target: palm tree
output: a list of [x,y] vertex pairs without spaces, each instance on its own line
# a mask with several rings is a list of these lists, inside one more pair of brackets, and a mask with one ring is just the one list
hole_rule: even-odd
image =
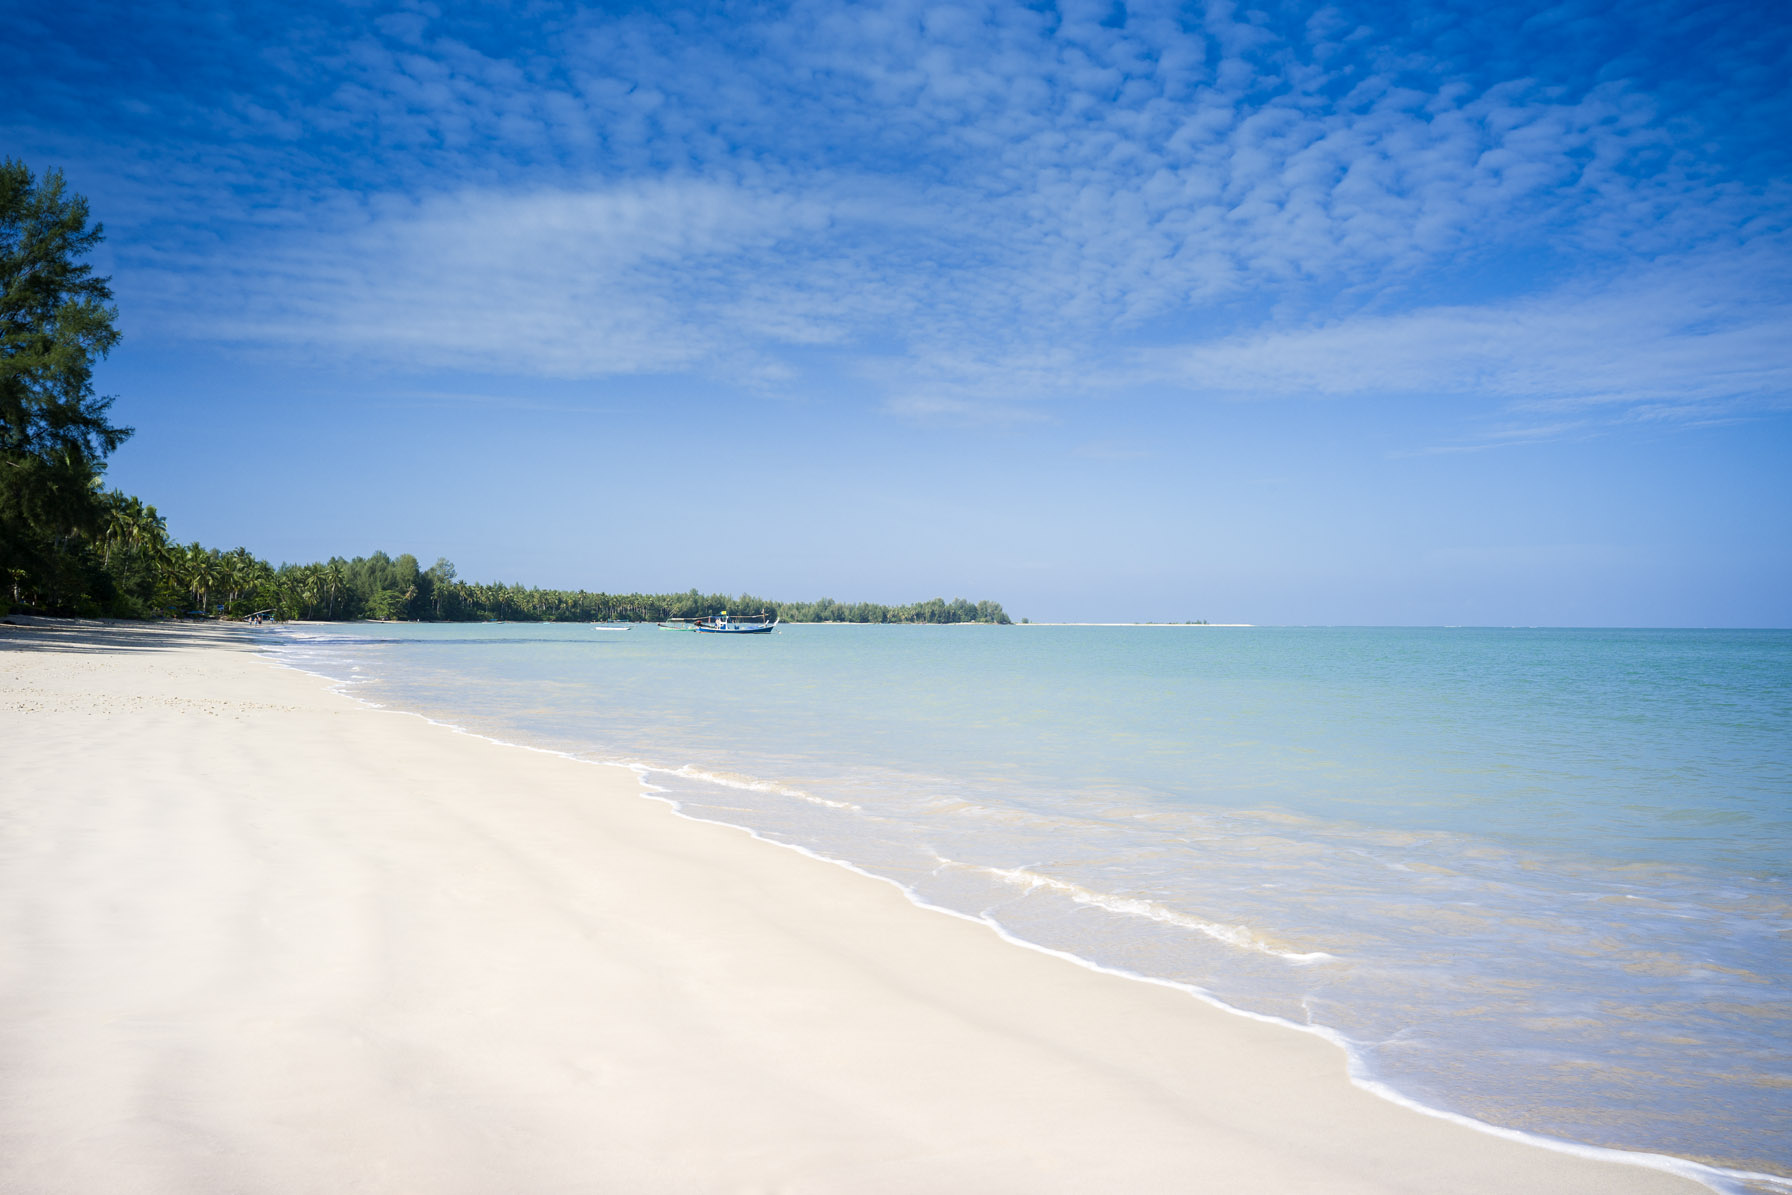
[[157,576],[158,587],[165,585],[171,588],[178,588],[182,583],[183,556],[180,549],[167,539],[157,518],[153,523],[146,546],[145,553]]
[[192,606],[196,607],[199,602],[199,575],[203,558],[203,549],[197,541],[176,550],[174,562],[184,587],[190,595]]
[[158,513],[154,505],[142,505],[140,510],[133,542],[139,544],[149,544],[152,548],[165,546],[167,542],[166,529],[166,519]]
[[220,566],[220,579],[227,587],[227,607],[234,607],[240,595],[253,583],[258,563],[245,548],[238,547],[221,559]]
[[130,541],[136,532],[138,524],[138,512],[142,505],[135,499],[114,491],[107,495],[107,508],[104,521],[102,563],[109,566],[111,552],[115,544]]
[[323,567],[314,564],[302,567],[299,571],[300,594],[304,602],[307,618],[315,612],[315,606],[322,595],[323,585]]
[[192,594],[195,608],[205,612],[210,592],[225,577],[224,568],[215,551],[206,549],[196,541],[177,551],[177,564],[184,578],[185,586]]
[[332,558],[323,571],[322,580],[328,594],[327,618],[334,618],[334,605],[338,592],[346,587],[346,578],[340,558]]
[[197,609],[205,612],[211,588],[217,583],[219,571],[215,556],[195,541],[188,549],[188,574]]

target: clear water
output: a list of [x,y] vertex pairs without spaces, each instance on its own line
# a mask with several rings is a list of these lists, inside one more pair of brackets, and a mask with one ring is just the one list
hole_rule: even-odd
[[276,651],[291,664],[358,683],[357,694],[505,739],[636,764],[689,814],[740,825],[899,881],[924,901],[990,919],[1015,936],[1108,966],[1191,985],[1235,1007],[1331,1028],[1348,1040],[1362,1072],[1421,1103],[1553,1138],[1669,1154],[1767,1175],[1792,1172],[1792,632],[1584,630],[791,626],[771,636],[723,637],[572,625],[307,627],[279,633]]

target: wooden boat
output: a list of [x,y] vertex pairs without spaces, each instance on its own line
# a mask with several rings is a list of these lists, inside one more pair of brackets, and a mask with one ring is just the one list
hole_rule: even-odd
[[692,629],[701,633],[746,634],[769,633],[778,625],[778,618],[763,612],[755,618],[749,619],[734,618],[725,612],[718,616],[695,620]]

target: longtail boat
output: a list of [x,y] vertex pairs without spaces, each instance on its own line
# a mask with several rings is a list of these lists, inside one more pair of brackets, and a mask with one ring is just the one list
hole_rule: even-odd
[[762,612],[755,617],[737,618],[725,611],[719,616],[693,620],[692,630],[702,633],[744,634],[769,633],[779,624],[777,616]]

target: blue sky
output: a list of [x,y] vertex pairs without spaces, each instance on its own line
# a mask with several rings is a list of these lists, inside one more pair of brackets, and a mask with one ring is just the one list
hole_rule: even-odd
[[159,505],[176,535],[288,561],[385,549],[451,557],[466,576],[615,590],[700,588],[843,599],[994,598],[1033,618],[1202,618],[1261,622],[1792,625],[1792,9],[1752,4],[1056,5],[229,5],[17,6],[0,53],[0,151],[65,171],[102,219],[126,339],[100,377],[138,434],[114,459],[111,480]]

